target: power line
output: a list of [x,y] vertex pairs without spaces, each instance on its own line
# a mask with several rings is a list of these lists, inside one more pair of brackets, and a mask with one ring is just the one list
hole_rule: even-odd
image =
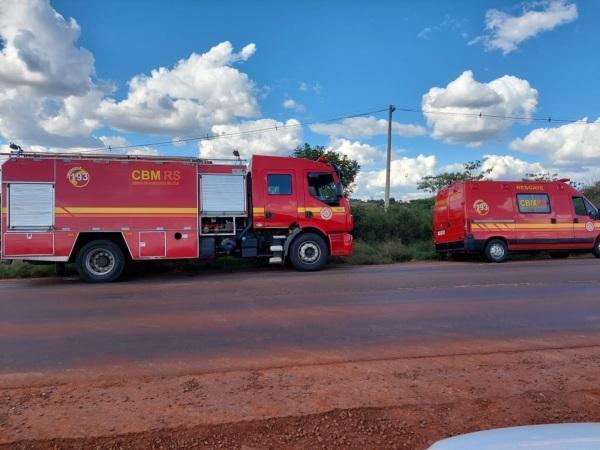
[[502,120],[530,122],[563,123],[593,125],[600,125],[600,122],[590,122],[579,119],[573,119],[553,118],[551,115],[545,118],[541,117],[514,116],[504,115],[489,114],[481,112],[477,113],[459,112],[435,110],[430,110],[418,108],[410,108],[396,107],[397,111],[427,114],[446,115],[479,118],[488,118]]
[[[387,111],[388,107],[375,110],[353,114],[340,116],[323,120],[317,120],[309,122],[302,122],[286,125],[278,125],[250,130],[245,130],[236,132],[216,134],[197,137],[176,139],[147,143],[118,146],[110,146],[110,150],[120,150],[143,147],[154,147],[163,145],[183,143],[196,141],[211,140],[235,136],[272,131],[291,128],[295,128],[305,126],[309,126],[318,123],[328,123],[356,117],[362,117]],[[107,145],[83,151],[93,151],[107,149]]]
[[[92,153],[101,150],[107,150],[111,151],[147,147],[154,147],[158,146],[208,140],[213,140],[236,136],[294,128],[313,125],[319,123],[329,123],[357,117],[362,117],[390,111],[388,107],[359,113],[343,115],[323,120],[317,120],[306,122],[299,122],[287,125],[274,125],[274,126],[228,133],[214,134],[208,134],[201,136],[160,141],[146,143],[117,146],[107,145],[100,147],[79,150],[73,153]],[[490,114],[481,112],[475,113],[451,111],[431,110],[419,108],[399,107],[395,107],[395,111],[425,114],[455,116],[513,121],[530,122],[560,123],[567,124],[600,125],[600,121],[592,122],[581,120],[547,117],[546,118],[538,117],[515,116]]]

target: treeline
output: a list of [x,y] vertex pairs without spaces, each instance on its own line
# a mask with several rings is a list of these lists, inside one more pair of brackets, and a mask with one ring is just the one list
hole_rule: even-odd
[[388,211],[384,210],[383,200],[366,201],[350,200],[355,223],[354,232],[355,240],[353,256],[349,259],[352,264],[378,264],[436,258],[432,245],[432,218],[434,198],[428,198],[404,202],[397,202],[391,199]]

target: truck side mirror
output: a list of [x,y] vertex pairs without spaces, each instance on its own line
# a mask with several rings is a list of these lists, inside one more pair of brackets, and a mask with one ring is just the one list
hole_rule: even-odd
[[337,184],[336,185],[336,196],[339,198],[345,197],[344,196],[343,186],[339,183]]

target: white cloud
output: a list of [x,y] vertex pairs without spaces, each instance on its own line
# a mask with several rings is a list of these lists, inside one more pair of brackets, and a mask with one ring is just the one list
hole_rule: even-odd
[[287,98],[281,103],[284,108],[293,110],[297,112],[304,112],[305,110],[305,106],[299,103],[295,100],[291,98]]
[[124,148],[119,148],[129,146],[130,144],[128,140],[121,136],[101,136],[100,139],[107,149],[98,151],[103,153],[136,155],[158,155],[158,150],[154,148],[147,146]]
[[514,16],[495,9],[488,10],[485,17],[486,34],[470,42],[473,43],[482,41],[487,50],[501,50],[503,54],[507,54],[517,49],[521,42],[534,37],[543,32],[551,30],[558,26],[572,22],[578,18],[577,4],[570,3],[565,0],[549,0],[525,3],[521,15]]
[[230,42],[222,42],[203,54],[193,53],[189,58],[180,60],[173,69],[161,68],[153,70],[150,76],[142,75],[135,76],[129,83],[129,91],[127,97],[119,102],[113,99],[106,99],[100,105],[98,113],[108,125],[118,130],[141,133],[189,136],[207,133],[213,125],[229,123],[236,118],[257,116],[258,112],[254,85],[247,75],[231,66],[235,63],[247,60],[255,52],[255,44],[249,44],[238,53],[234,52]]
[[[418,192],[416,188],[417,183],[425,176],[434,175],[436,163],[436,157],[432,155],[426,156],[421,154],[414,158],[406,157],[395,159],[391,162],[390,181],[391,196],[398,199],[406,200],[425,196],[428,194]],[[360,198],[383,198],[385,187],[385,169],[373,171],[364,171],[360,173],[357,179],[357,188],[355,192],[355,197]]]
[[[333,137],[360,138],[369,138],[374,136],[387,134],[388,124],[387,120],[382,119],[378,119],[372,116],[366,117],[356,117],[344,119],[335,123],[317,123],[310,126],[311,130],[316,133],[326,135]],[[398,135],[408,137],[418,136],[426,134],[426,130],[422,126],[411,124],[404,124],[397,122],[392,122],[392,132]]]
[[417,37],[421,39],[429,39],[433,33],[442,31],[447,30],[460,34],[460,36],[464,38],[467,37],[467,33],[462,32],[463,25],[466,21],[466,19],[459,20],[449,15],[446,15],[443,21],[442,21],[437,24],[423,28],[418,34]]
[[491,171],[487,178],[494,180],[520,180],[527,174],[536,174],[549,171],[553,173],[553,171],[548,169],[538,162],[531,163],[514,157],[510,155],[485,155],[483,158],[482,170],[485,171],[491,169]]
[[322,90],[322,86],[319,84],[310,85],[303,81],[301,82],[300,82],[298,86],[300,91],[306,92],[307,91],[312,90],[316,95],[320,95]]
[[101,97],[113,89],[108,85],[100,86],[94,83],[94,58],[89,51],[76,45],[81,30],[74,19],[67,20],[53,9],[47,0],[5,0],[0,5],[0,38],[3,44],[0,53],[0,133],[3,137],[17,141],[22,145],[55,146],[67,148],[82,146],[97,146],[102,144],[89,134],[101,125],[92,112]]
[[299,122],[294,119],[290,119],[284,123],[271,119],[258,119],[237,124],[221,125],[214,125],[211,131],[213,135],[225,134],[230,136],[201,141],[199,145],[199,153],[201,158],[232,158],[232,150],[238,150],[243,158],[249,158],[254,154],[272,155],[285,154],[291,154],[292,150],[301,143],[302,130]]
[[352,141],[345,139],[333,139],[329,146],[327,147],[327,151],[335,151],[346,155],[351,159],[355,160],[362,166],[373,164],[378,161],[383,160],[384,154],[371,145],[365,144],[358,141]]
[[61,96],[82,94],[87,92],[93,85],[91,77],[94,71],[94,58],[89,51],[75,45],[80,35],[80,27],[74,19],[66,20],[51,7],[47,0],[4,0],[0,6],[0,33],[3,43],[3,47],[0,53],[0,83],[9,87],[29,86],[44,94]]
[[592,163],[600,163],[600,118],[593,122],[588,122],[585,117],[581,122],[572,123],[553,128],[539,128],[532,131],[525,137],[516,139],[509,144],[512,149],[530,153],[536,153],[545,155],[555,164],[560,165]]
[[537,90],[531,87],[528,81],[507,75],[487,83],[482,83],[474,80],[472,71],[467,70],[444,88],[436,87],[431,88],[423,97],[422,106],[428,124],[432,129],[432,137],[453,144],[465,144],[469,146],[478,146],[484,141],[502,134],[510,126],[511,121],[488,117],[472,117],[481,113],[486,115],[530,117],[536,107],[538,94]]

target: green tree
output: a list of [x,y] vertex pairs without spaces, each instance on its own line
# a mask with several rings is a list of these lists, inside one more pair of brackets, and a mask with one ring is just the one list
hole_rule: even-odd
[[[543,171],[535,173],[527,173],[522,179],[522,181],[531,181],[535,182],[552,181],[558,181],[560,178],[558,173],[554,173],[547,171]],[[568,183],[575,189],[582,191],[586,187],[583,183],[576,181],[569,181]]]
[[582,192],[596,207],[600,207],[600,180],[594,183],[587,186],[583,187]]
[[493,169],[489,168],[482,171],[482,167],[485,160],[475,160],[463,164],[463,170],[451,172],[444,172],[434,176],[424,176],[417,185],[418,189],[434,194],[447,187],[456,181],[475,180],[482,180],[486,179]]
[[526,173],[522,180],[523,181],[531,181],[535,182],[550,181],[556,181],[558,178],[558,173],[552,173],[548,171],[542,171],[535,173]]
[[328,162],[335,165],[340,169],[341,175],[341,179],[346,195],[350,195],[354,188],[354,183],[357,175],[360,169],[360,166],[356,160],[350,159],[347,155],[330,150],[328,150],[323,146],[312,146],[306,142],[303,146],[298,146],[293,152],[292,157],[301,158],[312,160],[316,160],[320,157],[326,158]]

